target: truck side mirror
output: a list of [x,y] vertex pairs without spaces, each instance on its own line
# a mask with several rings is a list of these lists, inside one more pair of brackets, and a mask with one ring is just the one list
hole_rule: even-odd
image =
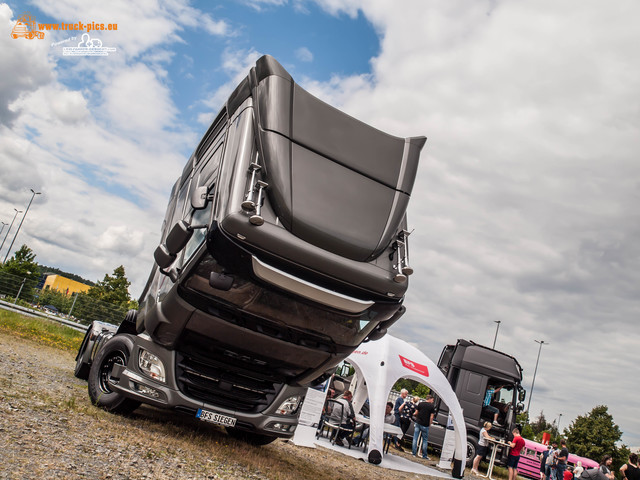
[[175,256],[184,248],[190,239],[193,233],[193,230],[187,222],[183,220],[179,220],[172,228],[166,238],[165,245],[168,253]]
[[176,254],[170,254],[165,245],[161,243],[154,252],[154,258],[161,270],[168,268],[174,262],[176,258]]
[[167,236],[165,243],[159,245],[154,252],[154,258],[161,270],[165,270],[172,265],[176,258],[178,253],[185,247],[193,234],[193,229],[185,220],[179,220],[172,228]]
[[524,389],[520,389],[518,393],[518,398],[519,402],[524,402],[524,401],[526,397],[526,392]]
[[197,210],[200,209],[205,208],[208,198],[208,190],[206,185],[204,186],[200,186],[192,189],[190,201],[193,208]]

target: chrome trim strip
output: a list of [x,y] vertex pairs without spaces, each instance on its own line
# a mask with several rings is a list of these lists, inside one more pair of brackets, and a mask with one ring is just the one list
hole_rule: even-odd
[[411,139],[406,137],[404,146],[400,169],[397,180],[396,185],[396,190],[401,190],[401,187],[404,180],[408,159],[409,152],[410,148]]
[[341,294],[313,284],[289,274],[267,264],[252,256],[252,260],[253,270],[257,277],[264,281],[279,287],[287,291],[324,305],[328,306],[351,313],[361,313],[375,303],[372,301],[365,301]]
[[124,375],[135,381],[142,383],[147,381],[147,379],[127,369],[126,368],[123,372]]

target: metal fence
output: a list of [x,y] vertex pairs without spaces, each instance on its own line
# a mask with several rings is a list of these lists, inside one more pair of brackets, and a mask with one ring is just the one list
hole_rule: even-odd
[[93,321],[101,321],[116,324],[120,324],[127,311],[127,307],[121,307],[101,301],[91,297],[85,293],[76,293],[69,295],[50,289],[43,290],[38,288],[38,279],[18,276],[0,271],[0,298],[6,302],[36,308],[58,316],[88,325]]

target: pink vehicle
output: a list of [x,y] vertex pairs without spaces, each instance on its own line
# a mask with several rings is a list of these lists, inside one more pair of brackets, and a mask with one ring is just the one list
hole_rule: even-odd
[[[518,466],[518,471],[519,475],[533,479],[539,480],[540,476],[540,454],[547,450],[547,446],[531,440],[525,439],[525,446],[522,451]],[[570,453],[568,459],[568,465],[575,466],[579,461],[585,469],[598,467],[598,462],[593,460],[575,455]]]

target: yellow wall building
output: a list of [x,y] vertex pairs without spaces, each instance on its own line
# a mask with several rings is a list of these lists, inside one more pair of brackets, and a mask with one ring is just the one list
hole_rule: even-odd
[[90,286],[59,275],[48,275],[43,286],[43,290],[49,289],[54,290],[70,295],[77,292],[85,292],[89,290]]

